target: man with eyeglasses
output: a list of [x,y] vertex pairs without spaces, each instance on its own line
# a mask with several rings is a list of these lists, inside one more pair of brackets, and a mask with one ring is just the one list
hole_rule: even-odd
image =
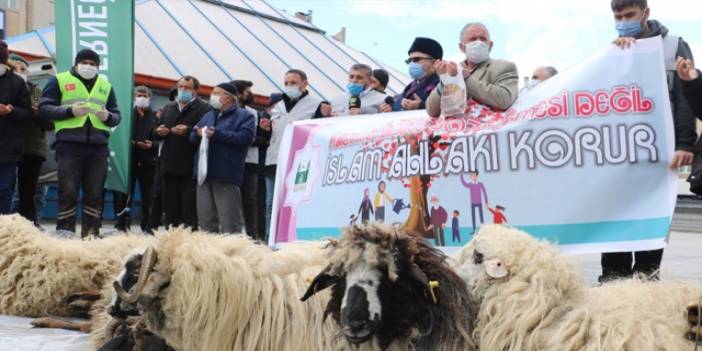
[[382,104],[380,108],[382,112],[424,109],[426,100],[439,82],[439,78],[433,66],[436,61],[443,59],[443,50],[440,44],[436,41],[430,38],[416,37],[408,52],[409,57],[405,61],[408,65],[408,72],[414,80],[404,89],[402,93],[397,95],[392,106],[386,103]]

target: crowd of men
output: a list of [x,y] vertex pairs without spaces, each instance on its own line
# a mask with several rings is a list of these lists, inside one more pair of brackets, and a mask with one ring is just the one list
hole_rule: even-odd
[[[488,28],[479,22],[465,24],[459,35],[458,47],[466,56],[460,64],[443,60],[443,47],[435,40],[418,36],[410,46],[406,61],[412,82],[394,97],[387,94],[388,72],[358,62],[349,68],[346,91],[330,101],[324,101],[310,94],[308,76],[300,69],[291,69],[282,77],[285,91],[271,95],[268,105],[253,109],[253,82],[238,80],[219,84],[211,91],[208,102],[200,97],[200,83],[196,77],[186,76],[179,79],[171,94],[171,102],[159,108],[153,107],[151,90],[144,86],[136,86],[134,94],[130,190],[134,191],[138,182],[142,197],[140,230],[149,233],[161,225],[168,227],[183,225],[219,233],[246,233],[257,239],[266,240],[270,222],[277,162],[283,131],[292,121],[424,109],[432,118],[441,115],[443,86],[440,76],[462,74],[469,98],[499,110],[509,109],[519,95],[517,66],[512,62],[491,57],[492,42]],[[79,52],[71,69],[50,79],[42,92],[27,81],[27,61],[18,56],[8,57],[7,45],[0,40],[0,141],[0,214],[10,213],[13,194],[17,192],[19,199],[18,212],[30,220],[37,221],[35,194],[39,168],[46,157],[45,131],[53,130],[57,140],[50,146],[56,151],[59,203],[56,229],[59,234],[75,234],[78,199],[82,190],[81,237],[98,236],[101,228],[105,180],[108,166],[110,129],[118,125],[122,119],[111,84],[98,73],[101,57],[88,49]],[[611,6],[618,34],[613,43],[623,49],[629,48],[638,39],[662,35],[666,54],[666,68],[675,128],[676,150],[671,168],[692,164],[696,138],[695,117],[702,115],[702,80],[694,66],[690,49],[683,39],[673,35],[660,23],[649,18],[651,11],[645,0],[611,0]],[[663,253],[662,250],[602,254],[602,281],[642,273],[655,277]],[[130,230],[129,210],[133,194],[115,193],[116,229]],[[527,90],[558,73],[553,67],[546,66],[535,69]],[[208,142],[207,163],[200,162],[198,149],[205,138]]]

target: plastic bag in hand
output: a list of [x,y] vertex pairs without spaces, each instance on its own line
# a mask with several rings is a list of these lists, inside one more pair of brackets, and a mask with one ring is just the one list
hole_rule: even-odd
[[200,144],[199,150],[197,170],[197,182],[199,186],[203,184],[207,176],[208,162],[208,155],[209,139],[206,134],[208,127],[202,127],[202,136]]
[[443,86],[443,91],[441,97],[441,112],[443,116],[450,116],[459,115],[464,113],[467,105],[467,95],[465,82],[459,70],[458,74],[451,76],[447,73],[439,76]]

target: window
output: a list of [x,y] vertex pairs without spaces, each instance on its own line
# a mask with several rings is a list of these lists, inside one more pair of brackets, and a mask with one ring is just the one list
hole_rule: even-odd
[[0,0],[0,7],[8,9],[17,10],[19,7],[19,0]]

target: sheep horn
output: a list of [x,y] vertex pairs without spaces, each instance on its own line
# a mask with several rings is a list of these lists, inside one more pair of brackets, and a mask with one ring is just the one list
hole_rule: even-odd
[[131,294],[127,293],[117,280],[113,282],[113,287],[120,298],[125,302],[129,304],[134,304],[137,300],[145,286],[147,279],[157,260],[157,255],[155,251],[152,247],[148,247],[143,256],[138,276],[138,280]]
[[114,339],[115,335],[116,330],[125,322],[114,318],[110,320],[105,328],[105,336],[110,339]]

